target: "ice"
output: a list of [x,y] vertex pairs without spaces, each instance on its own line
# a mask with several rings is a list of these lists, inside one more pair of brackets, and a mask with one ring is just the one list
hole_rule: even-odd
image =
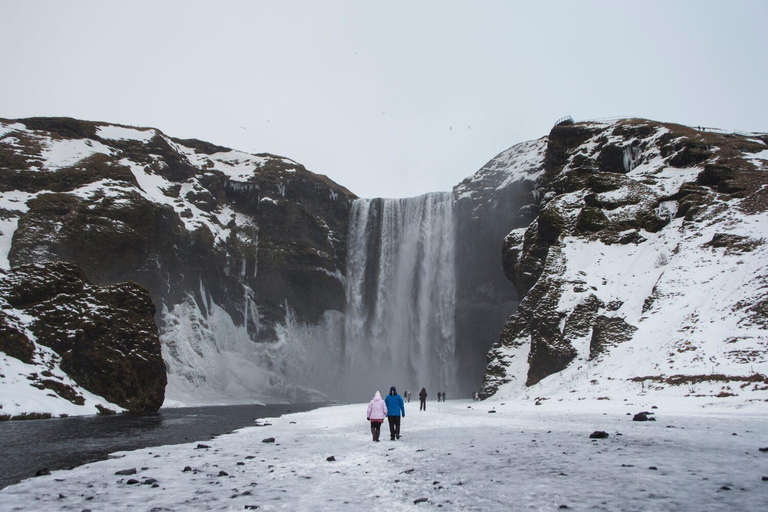
[[[572,510],[640,511],[765,510],[768,506],[768,485],[760,479],[768,474],[768,456],[757,449],[767,445],[763,427],[768,416],[760,404],[738,412],[726,404],[712,408],[703,400],[680,407],[675,403],[632,402],[574,401],[545,402],[540,406],[508,402],[428,401],[427,412],[419,412],[416,403],[406,404],[406,416],[402,421],[402,439],[389,442],[385,423],[381,443],[372,443],[363,403],[315,410],[270,420],[271,426],[250,427],[204,442],[210,449],[196,449],[197,443],[157,447],[115,454],[119,457],[31,479],[0,491],[3,507],[43,510],[129,510],[141,502],[142,509],[188,509],[241,510],[252,504],[263,510],[356,510],[380,507],[396,510],[444,509],[449,510],[556,510],[563,505]],[[655,412],[656,422],[633,422],[631,414],[645,410]],[[153,477],[159,486],[127,484],[129,477],[141,482]],[[126,477],[114,475],[116,471],[136,467],[138,474]],[[589,435],[598,429],[610,434],[606,439],[590,440]],[[274,436],[276,443],[261,442]]]

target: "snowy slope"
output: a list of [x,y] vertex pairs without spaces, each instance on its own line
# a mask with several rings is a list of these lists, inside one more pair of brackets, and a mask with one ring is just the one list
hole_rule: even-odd
[[768,202],[764,193],[768,184],[768,161],[765,157],[766,138],[700,133],[680,126],[634,120],[605,124],[591,123],[553,130],[542,166],[540,216],[529,226],[510,233],[505,242],[505,263],[523,301],[490,354],[483,394],[537,400],[571,396],[614,399],[641,394],[681,396],[738,396],[745,401],[768,401],[768,322],[765,305],[768,300]]

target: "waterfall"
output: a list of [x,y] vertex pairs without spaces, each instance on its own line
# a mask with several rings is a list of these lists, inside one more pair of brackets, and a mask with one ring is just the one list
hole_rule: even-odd
[[407,388],[415,394],[424,386],[433,398],[437,391],[455,389],[456,375],[454,314],[456,299],[453,205],[451,193],[432,193],[412,198],[400,199],[358,199],[353,203],[350,218],[346,286],[346,310],[344,331],[345,379],[348,393],[366,397],[378,389],[385,393],[391,385],[396,385],[401,392]]

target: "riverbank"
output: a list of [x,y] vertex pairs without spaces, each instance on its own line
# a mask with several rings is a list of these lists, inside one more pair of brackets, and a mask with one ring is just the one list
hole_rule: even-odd
[[[768,454],[758,450],[768,445],[764,427],[768,414],[762,405],[737,406],[686,402],[680,405],[662,403],[653,411],[647,403],[591,401],[534,405],[527,403],[476,402],[459,400],[442,403],[429,402],[427,412],[419,412],[413,403],[409,404],[400,441],[391,442],[383,431],[381,443],[371,442],[364,404],[330,407],[268,420],[266,426],[245,428],[213,440],[118,453],[109,460],[24,481],[0,491],[2,509],[132,509],[140,502],[144,508],[238,510],[256,507],[260,510],[290,510],[359,509],[380,506],[402,510],[437,508],[479,510],[555,510],[564,505],[573,510],[760,510],[768,507]],[[633,422],[632,414],[648,409],[658,421]],[[594,430],[607,432],[608,438],[589,439]]]
[[191,407],[163,409],[156,413],[111,415],[107,416],[81,416],[65,418],[53,418],[40,421],[16,421],[0,423],[0,489],[42,472],[66,469],[88,463],[106,459],[110,453],[123,450],[130,450],[209,439],[253,424],[255,418],[270,418],[293,412],[306,411],[317,408],[320,404],[286,404],[256,405],[243,405]]

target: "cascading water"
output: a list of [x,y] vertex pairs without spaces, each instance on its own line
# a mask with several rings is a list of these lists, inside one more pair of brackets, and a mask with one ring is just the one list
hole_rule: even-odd
[[354,202],[350,215],[346,285],[345,345],[345,392],[355,398],[367,397],[379,386],[384,392],[391,385],[416,392],[424,386],[433,397],[439,389],[451,392],[456,383],[455,336],[454,320],[456,299],[453,205],[451,193],[432,193],[412,198],[400,199],[359,199]]

